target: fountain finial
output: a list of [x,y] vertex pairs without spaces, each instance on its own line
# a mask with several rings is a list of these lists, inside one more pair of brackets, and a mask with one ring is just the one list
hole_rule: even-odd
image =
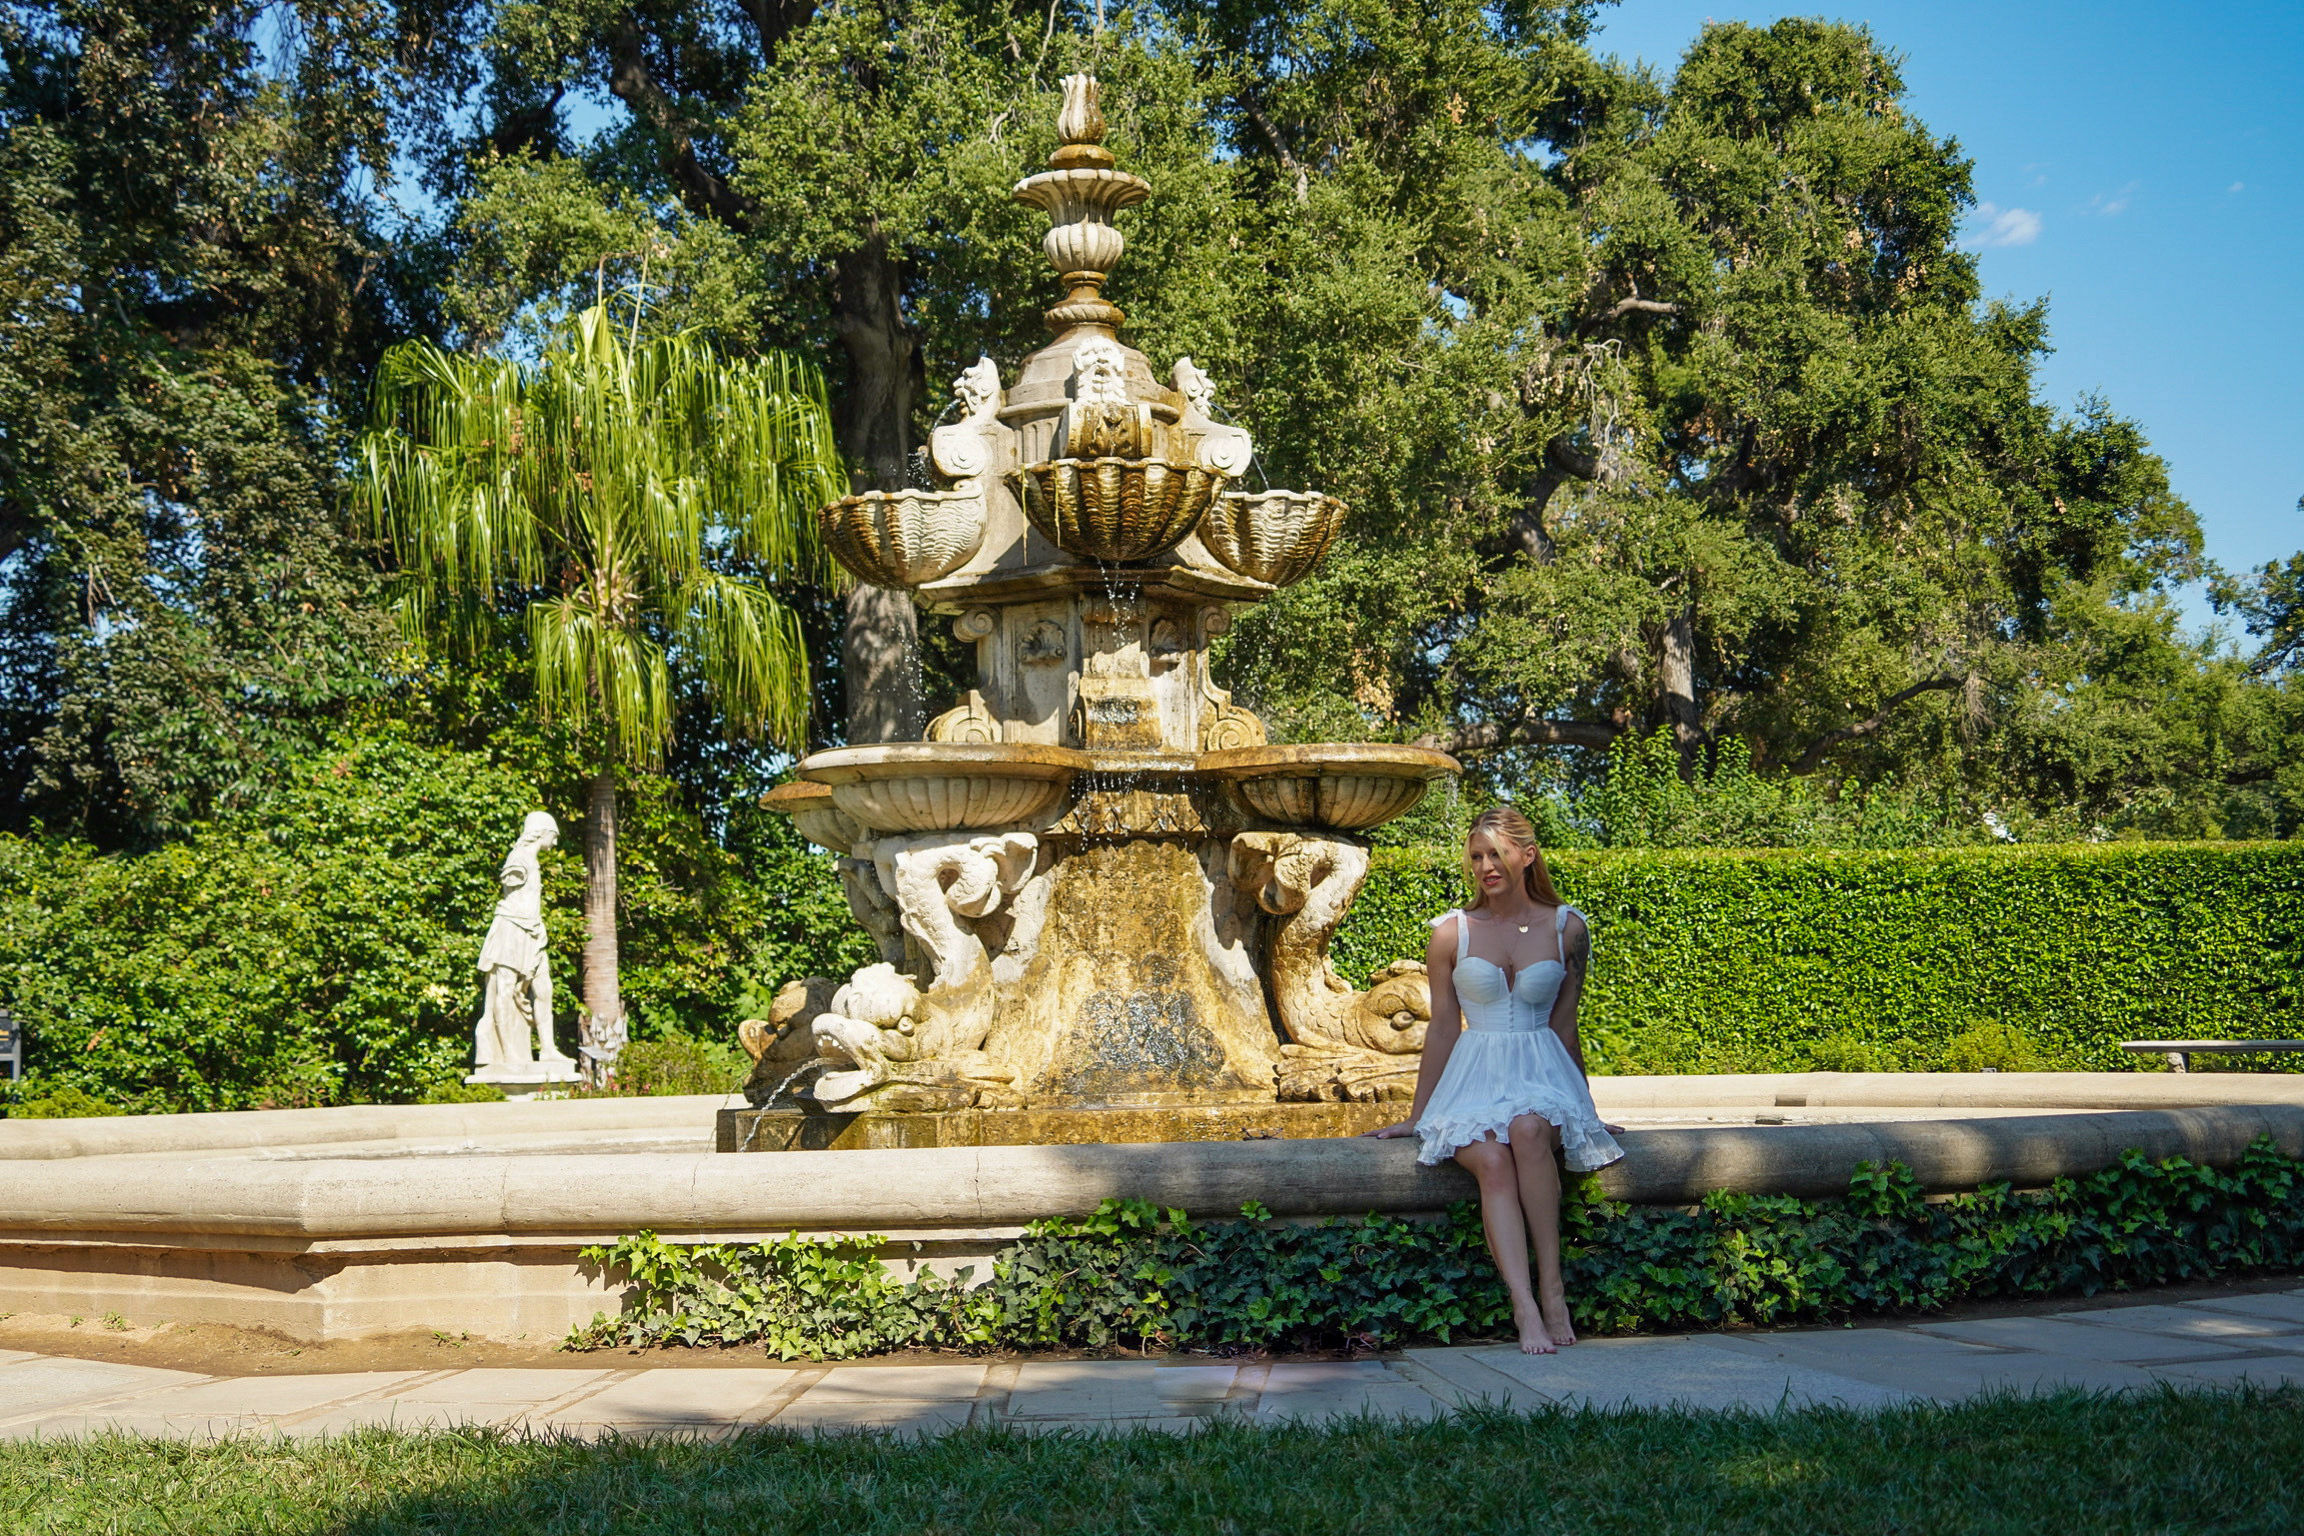
[[1044,252],[1070,291],[1066,300],[1045,313],[1047,324],[1058,335],[1083,324],[1115,332],[1126,315],[1102,297],[1101,289],[1124,249],[1124,237],[1109,223],[1112,213],[1145,200],[1151,189],[1143,179],[1115,169],[1115,157],[1100,144],[1107,127],[1098,102],[1098,83],[1092,75],[1076,74],[1063,78],[1064,100],[1056,123],[1062,141],[1049,158],[1050,169],[1016,184],[1015,198],[1046,211],[1052,226],[1043,243]]
[[1061,83],[1064,97],[1056,125],[1062,145],[1051,157],[1050,164],[1061,169],[1066,163],[1086,163],[1085,157],[1066,156],[1065,150],[1090,150],[1100,156],[1105,165],[1113,163],[1109,152],[1100,150],[1106,127],[1099,103],[1099,83],[1093,75],[1075,74],[1064,77]]

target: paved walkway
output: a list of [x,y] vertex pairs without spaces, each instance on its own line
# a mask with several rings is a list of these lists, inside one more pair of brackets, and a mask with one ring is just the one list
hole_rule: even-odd
[[934,1432],[971,1423],[1037,1428],[1138,1426],[1180,1431],[1217,1417],[1259,1422],[1364,1414],[1425,1417],[1484,1402],[1525,1409],[1554,1405],[1683,1405],[1709,1409],[1829,1403],[1864,1409],[1920,1399],[1953,1401],[1985,1391],[2304,1383],[2304,1289],[2174,1305],[2143,1305],[1914,1326],[1588,1341],[1552,1357],[1531,1357],[1502,1346],[1418,1349],[1375,1361],[1225,1364],[1104,1361],[631,1369],[474,1369],[236,1378],[0,1351],[0,1438],[116,1431],[199,1439],[239,1432],[316,1436],[371,1426],[419,1427],[482,1424],[539,1432],[715,1435],[758,1426]]

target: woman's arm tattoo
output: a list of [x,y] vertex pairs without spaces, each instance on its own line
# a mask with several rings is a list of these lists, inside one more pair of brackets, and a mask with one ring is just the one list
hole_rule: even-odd
[[1581,985],[1585,975],[1589,957],[1590,936],[1588,929],[1571,938],[1565,950],[1565,967],[1569,976]]

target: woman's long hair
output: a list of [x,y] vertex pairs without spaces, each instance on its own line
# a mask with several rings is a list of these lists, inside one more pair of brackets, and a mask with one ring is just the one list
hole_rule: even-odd
[[1463,910],[1472,911],[1480,909],[1488,898],[1476,875],[1471,853],[1471,841],[1484,833],[1527,850],[1533,857],[1524,874],[1525,889],[1530,898],[1540,905],[1557,906],[1562,904],[1552,883],[1547,863],[1538,844],[1532,827],[1524,815],[1514,807],[1503,805],[1486,811],[1476,818],[1468,833],[1462,868],[1471,894]]

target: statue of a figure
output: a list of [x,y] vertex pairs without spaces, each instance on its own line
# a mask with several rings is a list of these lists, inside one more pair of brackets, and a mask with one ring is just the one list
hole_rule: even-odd
[[542,889],[539,853],[557,843],[558,827],[551,815],[538,810],[527,815],[521,833],[504,860],[499,876],[501,894],[476,967],[484,979],[484,1004],[475,1028],[475,1079],[560,1080],[573,1075],[573,1062],[560,1051],[553,1038],[552,991],[541,911]]
[[1140,457],[1151,451],[1153,438],[1151,406],[1131,399],[1127,382],[1127,355],[1117,342],[1107,337],[1092,337],[1078,345],[1073,358],[1072,397],[1063,416],[1059,436],[1065,455],[1083,458],[1106,456]]
[[988,356],[980,356],[977,362],[959,375],[954,384],[955,394],[963,409],[963,422],[980,426],[995,424],[1003,391],[996,363]]

